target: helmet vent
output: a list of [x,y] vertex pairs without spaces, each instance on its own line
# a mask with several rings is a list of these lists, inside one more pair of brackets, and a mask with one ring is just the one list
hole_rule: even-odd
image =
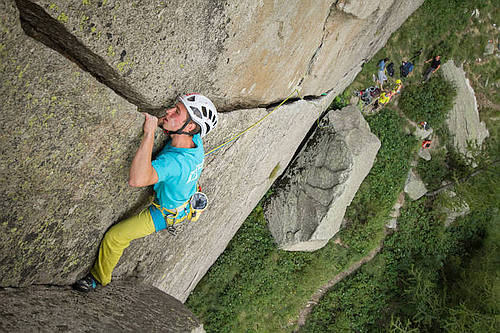
[[208,133],[211,129],[210,125],[208,123],[204,124],[206,125],[206,132],[204,133]]
[[194,95],[187,98],[187,100],[191,102],[194,102],[195,100],[195,96]]
[[190,106],[191,109],[196,117],[201,118],[202,118],[202,117],[201,113],[199,109],[193,106]]
[[202,106],[202,110],[203,116],[205,116],[206,118],[207,114],[206,107],[204,106]]
[[213,114],[211,110],[209,110],[208,115],[208,116],[211,120],[213,118]]

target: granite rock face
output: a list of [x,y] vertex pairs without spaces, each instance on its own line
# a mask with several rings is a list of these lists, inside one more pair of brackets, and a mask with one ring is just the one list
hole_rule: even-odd
[[289,1],[240,1],[234,0],[218,1],[196,0],[188,2],[180,0],[164,2],[153,1],[127,2],[114,0],[102,1],[75,1],[17,0],[24,19],[50,45],[57,45],[129,100],[140,106],[155,108],[169,103],[176,95],[185,91],[196,91],[209,94],[220,108],[227,110],[265,105],[282,100],[292,90],[300,88],[303,95],[318,95],[334,87],[334,83],[359,66],[363,59],[371,57],[387,40],[390,35],[423,1],[384,0],[372,1],[349,1],[343,6],[332,0],[324,1],[299,0]]
[[0,289],[0,330],[4,332],[173,332],[182,332],[201,333],[205,332],[201,323],[181,302],[153,287],[142,284],[136,281],[120,281],[93,293],[83,294],[65,287],[32,286],[21,289]]
[[[116,276],[123,275],[136,274],[142,279],[181,300],[185,300],[190,292],[225,248],[240,226],[258,202],[291,160],[298,146],[315,121],[320,111],[325,110],[337,93],[333,93],[312,101],[300,100],[290,104],[286,104],[263,120],[261,124],[224,147],[208,156],[200,182],[202,189],[209,197],[209,207],[198,222],[179,227],[179,234],[174,238],[167,233],[158,233],[137,241],[137,245],[128,248],[116,272]],[[218,130],[208,137],[205,146],[208,151],[237,134],[271,111],[264,109],[252,109],[222,114]],[[292,125],[287,121],[293,119]]]
[[330,111],[326,117],[328,125],[322,125],[310,139],[278,183],[275,193],[266,206],[265,213],[271,232],[281,249],[293,251],[312,251],[323,247],[338,231],[342,222],[346,208],[351,202],[359,186],[370,170],[381,143],[376,136],[370,132],[368,124],[355,106],[349,106],[340,110]]
[[[317,117],[360,71],[362,62],[375,54],[389,37],[422,2],[381,1],[376,9],[363,20],[338,8],[336,2],[286,1],[215,2],[198,0],[191,2],[45,1],[1,0],[0,61],[2,108],[0,142],[2,149],[1,171],[0,286],[18,287],[33,284],[70,284],[87,272],[94,260],[100,240],[110,226],[146,206],[151,189],[131,189],[127,184],[129,165],[141,140],[143,118],[136,107],[157,112],[157,107],[169,104],[177,93],[196,90],[212,98],[224,113],[220,116],[219,128],[204,141],[208,151],[250,126],[273,109],[270,103],[284,100],[296,87],[306,99],[294,98],[253,129],[208,157],[200,183],[209,196],[210,206],[199,222],[183,226],[175,239],[167,233],[155,234],[134,242],[126,251],[114,274],[114,278],[135,276],[183,301],[224,249],[249,213],[286,166]],[[164,142],[164,136],[158,133],[157,148]],[[327,96],[316,97],[327,90]]]
[[[361,19],[365,19],[370,15],[380,6],[381,2],[380,0],[369,1],[357,0],[341,0],[337,2],[337,7],[345,12],[354,16]],[[389,0],[385,2],[390,2]]]
[[137,112],[135,107],[56,52],[28,37],[21,29],[16,9],[10,1],[1,1],[0,6],[2,14],[2,25],[0,61],[2,108],[0,127],[0,144],[2,151],[0,170],[0,264],[0,286],[17,286],[35,283],[66,283],[76,279],[78,272],[90,265],[101,237],[109,225],[132,210],[148,191],[131,189],[127,183],[129,165],[140,142],[143,116]]
[[485,138],[489,136],[485,123],[480,121],[476,97],[468,79],[466,78],[465,71],[454,64],[453,60],[448,60],[442,67],[443,76],[448,80],[454,83],[457,89],[457,94],[453,108],[449,113],[447,123],[451,133],[454,135],[454,144],[458,151],[466,155],[470,155],[469,148],[469,142],[473,145],[481,146]]

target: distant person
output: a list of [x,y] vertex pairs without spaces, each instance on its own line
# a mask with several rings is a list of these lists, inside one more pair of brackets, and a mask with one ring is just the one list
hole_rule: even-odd
[[401,91],[403,87],[402,81],[399,79],[397,79],[395,84],[392,90],[391,91],[392,95],[399,94]]
[[408,61],[403,61],[401,66],[400,67],[400,73],[401,77],[405,78],[411,74],[414,68],[414,64],[412,62]]
[[380,89],[383,90],[383,85],[386,80],[387,82],[386,69],[386,64],[389,60],[389,58],[385,58],[381,60],[380,60],[378,64],[377,81],[377,83]]
[[431,128],[430,127],[426,121],[423,121],[418,124],[418,125],[420,129],[427,131]]
[[436,72],[440,67],[441,65],[441,60],[440,62],[441,57],[438,55],[424,62],[427,63],[431,62],[431,64],[429,68],[426,71],[423,76],[424,78],[424,82],[428,81],[428,80],[432,74]]
[[375,110],[379,108],[379,107],[383,107],[388,104],[393,96],[393,92],[391,91],[387,92],[382,92],[379,97],[376,101],[374,107]]
[[391,59],[387,58],[383,58],[385,59],[380,60],[378,64],[378,71],[385,71],[386,67],[386,65],[389,61]]

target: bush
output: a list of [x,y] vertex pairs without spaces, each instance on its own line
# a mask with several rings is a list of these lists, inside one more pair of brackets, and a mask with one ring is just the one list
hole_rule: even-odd
[[432,128],[437,129],[443,125],[446,119],[448,112],[452,109],[454,97],[456,96],[456,91],[453,85],[438,75],[430,79],[427,83],[418,85],[413,85],[406,87],[403,91],[398,105],[408,118],[416,122],[427,121]]

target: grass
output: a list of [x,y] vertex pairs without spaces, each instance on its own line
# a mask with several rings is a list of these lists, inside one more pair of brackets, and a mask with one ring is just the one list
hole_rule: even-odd
[[[492,214],[486,211],[474,213],[456,222],[452,228],[446,228],[429,206],[430,201],[422,200],[405,206],[399,221],[400,230],[387,238],[382,251],[375,259],[361,268],[358,272],[341,282],[323,298],[319,305],[315,308],[302,332],[337,332],[352,331],[356,332],[395,331],[405,322],[407,331],[439,331],[446,327],[455,332],[492,332],[499,327],[499,307],[497,303],[500,290],[500,267],[498,263],[499,234],[498,229],[498,219],[492,220]],[[467,321],[472,315],[476,321]],[[478,331],[471,328],[485,328]],[[471,281],[471,277],[479,280]]]
[[417,123],[425,120],[434,130],[446,126],[445,122],[448,113],[453,107],[453,102],[456,95],[456,90],[452,84],[438,75],[429,80],[426,84],[414,84],[406,87],[402,92],[399,102],[399,107],[407,117]]
[[331,243],[317,253],[293,253],[278,250],[267,228],[260,203],[242,226],[235,237],[189,298],[187,304],[204,321],[206,332],[286,331],[287,323],[298,313],[298,309],[314,290],[314,286],[318,286],[326,282],[328,278],[353,261],[359,258],[360,254]]

